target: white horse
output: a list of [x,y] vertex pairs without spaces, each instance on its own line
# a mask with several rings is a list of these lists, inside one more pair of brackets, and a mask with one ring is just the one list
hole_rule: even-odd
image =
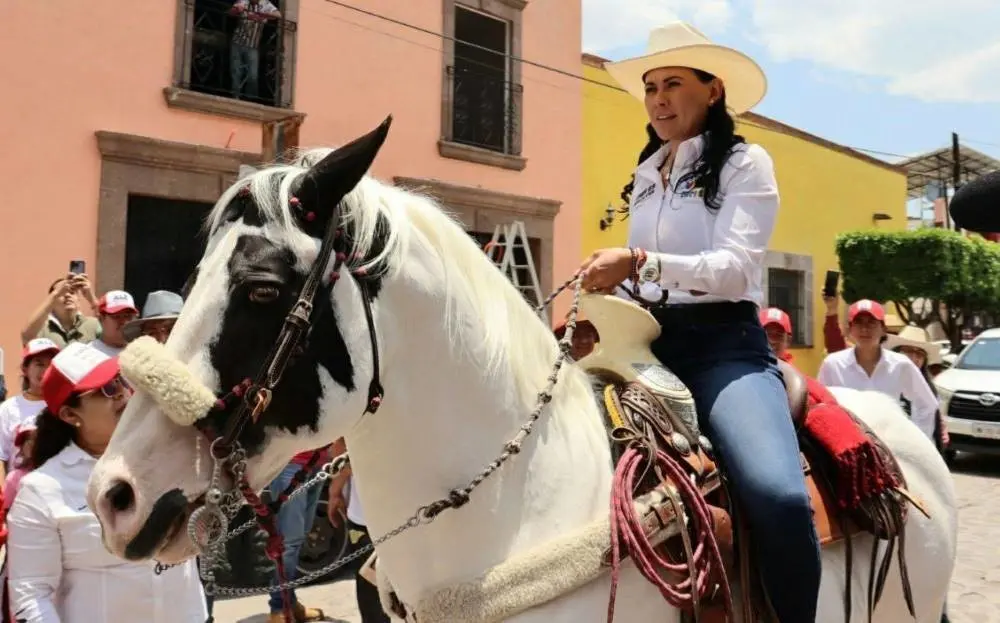
[[[250,487],[260,491],[295,454],[345,437],[369,529],[374,539],[391,531],[424,505],[467,483],[501,452],[532,410],[559,352],[553,334],[457,223],[429,198],[383,184],[365,175],[387,132],[387,124],[341,149],[308,152],[293,164],[271,166],[237,182],[223,194],[209,217],[209,241],[166,349],[204,386],[219,394],[260,370],[317,255],[324,228],[331,218],[342,218],[355,261],[340,268],[339,280],[321,287],[308,344],[289,365],[260,421],[247,426],[238,439],[249,454],[247,474]],[[518,555],[524,555],[608,516],[612,471],[607,437],[587,374],[570,364],[562,369],[551,400],[519,452],[480,485],[463,507],[441,513],[434,522],[407,530],[377,546],[379,568],[404,604],[415,604],[440,589],[466,582]],[[179,523],[204,499],[212,462],[203,434],[186,423],[204,415],[204,403],[186,401],[183,391],[163,387],[159,400],[141,391],[132,399],[90,481],[88,500],[101,522],[106,546],[116,555],[177,563],[198,553]],[[956,542],[955,498],[950,474],[933,446],[887,396],[838,389],[835,396],[862,418],[897,456],[911,491],[929,512],[929,519],[912,509],[908,514],[906,550],[918,621],[938,621],[952,573]],[[579,623],[606,620],[610,581],[607,575],[508,619],[522,623]],[[680,615],[626,562],[619,587],[616,622],[674,621]],[[844,548],[842,544],[824,550],[818,622],[844,621]],[[855,537],[853,621],[865,620],[871,536]],[[874,620],[893,623],[909,620],[895,563]],[[364,416],[368,384],[377,371],[386,394],[380,410]],[[361,281],[370,295],[380,367],[375,371]],[[192,504],[165,517],[166,500],[178,488]],[[230,412],[209,416],[220,427]],[[193,408],[187,422],[175,414]],[[350,271],[364,265],[367,278]]]

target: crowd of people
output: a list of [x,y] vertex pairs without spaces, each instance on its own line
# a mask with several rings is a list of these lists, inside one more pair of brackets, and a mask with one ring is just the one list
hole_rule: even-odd
[[[100,525],[86,503],[85,490],[92,468],[108,443],[133,391],[118,369],[117,356],[130,342],[144,335],[165,343],[184,304],[180,295],[167,291],[150,292],[140,312],[130,293],[114,289],[97,298],[86,274],[70,274],[55,280],[21,331],[21,390],[0,404],[0,479],[3,483],[1,524],[7,547],[3,587],[3,620],[30,623],[131,621],[139,611],[147,621],[203,623],[212,621],[213,599],[204,593],[196,560],[156,573],[153,562],[128,562],[110,555],[102,545]],[[314,487],[307,495],[294,496],[280,507],[277,522],[285,543],[284,562],[287,580],[295,579],[299,554],[315,519],[321,491]],[[357,548],[369,540],[349,471],[330,483],[328,517],[336,526],[347,516],[347,531]],[[388,621],[379,607],[375,587],[359,586],[359,607],[367,612],[366,623]],[[267,488],[278,495],[309,459],[311,451],[295,457]],[[295,622],[326,620],[322,610],[301,604],[291,592]],[[275,592],[269,599],[269,621],[284,622],[281,592]],[[325,462],[326,455],[318,461],[307,479]],[[342,440],[333,449],[343,451]]]

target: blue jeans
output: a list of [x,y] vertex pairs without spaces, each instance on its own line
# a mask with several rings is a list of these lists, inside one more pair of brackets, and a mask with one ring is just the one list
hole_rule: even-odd
[[[299,553],[306,536],[312,528],[321,491],[321,486],[314,486],[308,491],[288,500],[280,506],[277,518],[277,528],[284,540],[284,551],[283,560],[286,580],[290,581],[296,578]],[[295,474],[301,469],[301,465],[289,464],[282,471],[270,484],[268,488],[274,496],[280,495],[288,486]],[[270,593],[269,606],[272,613],[282,611],[283,603],[282,592]],[[293,605],[296,601],[295,592],[291,589],[290,594]],[[274,582],[278,581],[276,572]]]
[[695,398],[702,432],[709,438],[731,482],[752,535],[763,580],[780,623],[807,623],[815,620],[821,573],[820,549],[800,460],[798,440],[791,420],[782,377],[763,330],[755,319],[716,323],[673,322],[668,311],[666,315],[656,314],[664,331],[652,345],[653,354],[686,384]]
[[230,50],[230,65],[231,89],[234,97],[238,97],[242,91],[251,97],[258,97],[259,49],[232,43]]

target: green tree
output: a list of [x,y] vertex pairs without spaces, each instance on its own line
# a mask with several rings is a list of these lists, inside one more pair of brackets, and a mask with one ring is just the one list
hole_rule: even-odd
[[[959,348],[962,329],[975,313],[990,317],[1000,310],[1000,246],[977,237],[967,237],[957,232],[939,229],[920,229],[915,231],[899,232],[864,231],[841,234],[835,243],[843,278],[843,296],[849,302],[864,298],[895,303],[904,322],[925,326],[935,320],[940,321],[955,349]],[[914,312],[914,303],[918,298],[927,303]]]

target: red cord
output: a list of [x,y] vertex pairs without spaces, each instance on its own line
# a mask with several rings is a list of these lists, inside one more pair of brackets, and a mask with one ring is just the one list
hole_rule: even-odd
[[[616,467],[612,488],[611,511],[611,589],[608,610],[608,623],[613,621],[614,610],[622,560],[622,544],[642,575],[659,589],[666,601],[678,609],[690,609],[696,600],[704,596],[713,570],[719,575],[728,617],[732,617],[732,599],[723,561],[713,531],[711,514],[701,493],[684,469],[673,459],[661,451],[656,452],[653,466],[674,485],[681,501],[689,514],[693,533],[693,560],[675,564],[662,557],[646,537],[641,520],[634,507],[634,494],[637,484],[637,474],[645,474],[646,453],[631,445],[625,451]],[[686,578],[678,583],[670,583],[664,579],[661,570]],[[691,578],[691,568],[695,577]]]
[[[276,515],[268,505],[264,504],[257,494],[251,489],[245,477],[239,481],[238,486],[245,499],[253,508],[258,518],[258,524],[268,535],[265,553],[275,563],[279,586],[286,582],[286,574],[283,560],[284,546],[283,538],[276,527]],[[291,594],[290,589],[285,588],[281,590],[282,596],[283,616],[286,623],[294,623]]]

